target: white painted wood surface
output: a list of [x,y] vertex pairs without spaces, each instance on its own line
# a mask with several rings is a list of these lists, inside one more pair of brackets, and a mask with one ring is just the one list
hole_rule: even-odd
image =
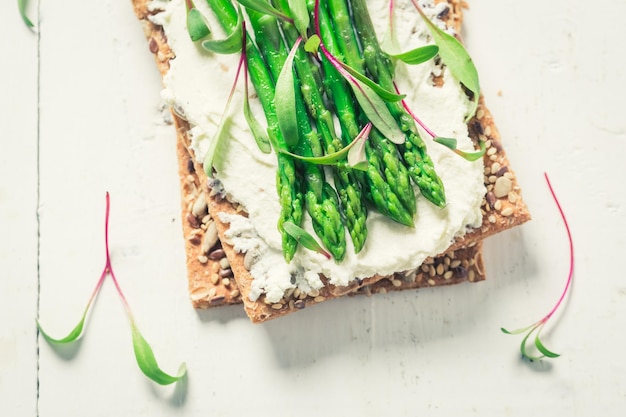
[[[31,15],[39,18],[38,34],[29,33],[22,25],[13,1],[4,2],[0,16],[0,36],[4,46],[1,73],[0,206],[0,416],[148,416],[195,415],[240,416],[249,411],[271,416],[368,415],[513,415],[618,416],[626,410],[626,287],[619,259],[624,256],[626,223],[624,189],[626,138],[624,54],[626,1],[616,0],[594,4],[582,1],[522,2],[510,0],[475,0],[466,14],[465,40],[478,67],[487,102],[495,116],[535,220],[487,241],[485,251],[488,280],[479,284],[338,300],[262,325],[251,325],[239,307],[194,312],[186,293],[173,129],[162,121],[159,77],[129,1],[104,0],[100,2],[32,0]],[[135,363],[128,323],[111,282],[106,282],[90,316],[83,341],[68,349],[57,350],[36,335],[36,316],[52,335],[63,336],[77,323],[104,264],[103,225],[106,190],[112,194],[110,241],[114,267],[141,329],[165,371],[174,372],[182,360],[190,369],[186,383],[161,388],[143,377]],[[535,364],[520,362],[518,348],[521,338],[500,334],[499,327],[518,328],[542,317],[557,299],[565,282],[568,264],[565,231],[542,177],[547,170],[571,224],[577,254],[575,282],[571,296],[543,334],[544,342],[563,357]]]

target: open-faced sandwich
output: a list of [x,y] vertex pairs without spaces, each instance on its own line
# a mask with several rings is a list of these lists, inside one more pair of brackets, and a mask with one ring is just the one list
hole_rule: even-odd
[[133,0],[137,16],[143,21],[148,41],[164,80],[163,97],[172,110],[177,133],[190,294],[195,307],[204,308],[243,301],[247,313],[254,322],[261,322],[343,294],[375,292],[483,280],[481,239],[530,219],[491,116],[482,100],[474,67],[459,41],[462,1],[370,0]]

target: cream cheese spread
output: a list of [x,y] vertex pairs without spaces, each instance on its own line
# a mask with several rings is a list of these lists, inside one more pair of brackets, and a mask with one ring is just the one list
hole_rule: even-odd
[[[226,238],[237,250],[248,254],[249,268],[254,279],[249,298],[254,301],[264,292],[268,302],[279,302],[286,290],[294,288],[307,292],[323,287],[318,274],[324,274],[333,285],[344,286],[356,278],[364,278],[378,274],[385,275],[417,267],[428,257],[444,252],[456,236],[463,235],[469,227],[477,227],[482,221],[480,207],[484,194],[482,160],[468,162],[446,148],[431,141],[428,135],[422,134],[437,171],[445,186],[447,204],[445,208],[438,208],[421,196],[416,187],[417,209],[414,229],[398,224],[371,210],[367,222],[368,238],[362,251],[356,255],[348,235],[347,255],[341,264],[300,247],[291,263],[287,265],[282,256],[280,235],[277,224],[280,207],[275,184],[277,166],[275,154],[260,153],[242,114],[243,86],[240,82],[229,113],[228,128],[229,138],[221,143],[215,165],[216,174],[229,196],[245,208],[249,217],[223,214],[220,219],[231,224]],[[239,55],[216,55],[207,52],[190,40],[185,25],[185,0],[154,0],[151,7],[161,11],[151,19],[162,26],[175,56],[170,62],[170,70],[164,78],[163,99],[180,112],[191,125],[192,148],[198,161],[202,161],[216,130],[233,83]],[[439,66],[432,61],[417,66],[397,65],[396,75],[399,86],[414,113],[439,135],[456,138],[460,149],[470,151],[474,149],[464,120],[469,107],[469,102],[460,85],[444,67]],[[409,0],[395,0],[396,35],[404,51],[431,42],[428,30]],[[383,38],[387,23],[387,1],[369,0],[368,4],[378,35]],[[442,9],[429,1],[424,1],[425,12],[434,20]],[[431,74],[442,75],[444,82],[442,87],[434,87]],[[314,235],[310,219],[305,214],[304,227]],[[210,12],[202,1],[195,5],[209,17]],[[258,101],[251,104],[260,112]]]

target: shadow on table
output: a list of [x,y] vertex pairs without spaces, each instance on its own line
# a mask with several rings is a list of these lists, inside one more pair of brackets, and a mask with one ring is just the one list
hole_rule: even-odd
[[216,322],[222,324],[226,324],[235,320],[242,319],[249,320],[243,308],[243,304],[238,304],[234,305],[229,305],[206,309],[197,309],[195,310],[201,322]]
[[487,281],[476,283],[464,283],[448,287],[426,288],[370,296],[360,295],[331,300],[262,325],[268,336],[274,351],[277,363],[284,368],[306,368],[325,358],[347,356],[351,360],[366,362],[371,356],[404,347],[418,352],[432,349],[440,339],[451,339],[474,331],[499,316],[498,305],[506,289],[521,277],[536,276],[537,267],[532,259],[527,259],[528,251],[520,228],[513,231],[494,237],[493,248],[505,248],[485,252]]

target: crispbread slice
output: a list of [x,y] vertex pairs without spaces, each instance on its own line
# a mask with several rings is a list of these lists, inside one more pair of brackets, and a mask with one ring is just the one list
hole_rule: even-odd
[[[245,254],[236,253],[228,242],[228,225],[221,222],[216,214],[220,212],[240,212],[238,206],[224,199],[221,194],[208,188],[208,179],[202,170],[189,160],[188,124],[174,112],[174,117],[179,140],[179,156],[181,163],[181,186],[183,197],[183,227],[187,240],[186,247],[189,275],[189,287],[194,306],[204,308],[243,300],[247,313],[254,323],[281,316],[295,310],[365,287],[364,293],[385,291],[389,289],[415,288],[425,285],[435,285],[458,282],[473,277],[475,281],[483,278],[479,239],[524,222],[530,218],[526,207],[521,198],[516,180],[500,144],[499,136],[492,119],[481,98],[479,110],[469,126],[475,141],[482,140],[486,143],[488,151],[485,157],[485,181],[488,191],[483,202],[483,225],[452,244],[451,249],[464,249],[447,253],[412,271],[400,271],[390,277],[375,276],[364,280],[355,280],[352,285],[345,287],[326,286],[320,290],[305,295],[296,290],[287,293],[284,299],[277,303],[266,304],[262,295],[257,302],[251,302],[248,296],[252,279],[246,267]],[[230,268],[237,282],[237,289],[228,275],[219,280],[219,270],[228,269],[208,257],[201,239],[196,238],[205,231],[196,216],[188,217],[195,203],[190,203],[203,192],[209,193],[209,208],[222,241],[222,246],[228,257]],[[149,21],[148,0],[133,0],[136,14],[143,23],[151,52],[155,54],[158,68],[164,76],[169,68],[169,60],[174,57],[161,28]],[[462,18],[459,0],[447,0],[450,7],[445,18],[459,29]],[[446,269],[446,259],[465,261],[468,267]],[[403,279],[414,276],[416,281]],[[428,268],[428,274],[419,268]],[[434,276],[430,271],[434,264]],[[443,274],[437,273],[444,267]],[[217,270],[218,279],[214,279]]]

